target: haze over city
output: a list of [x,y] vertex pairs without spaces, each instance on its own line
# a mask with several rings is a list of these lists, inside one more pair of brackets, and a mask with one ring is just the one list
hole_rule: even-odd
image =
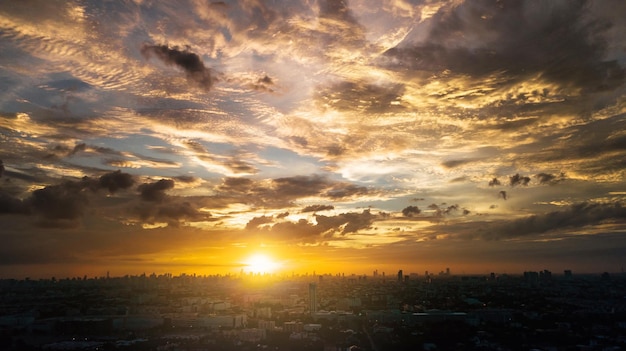
[[242,272],[282,274],[326,273],[437,272],[450,268],[456,274],[535,271],[620,272],[626,264],[626,87],[626,2],[617,0],[591,1],[423,1],[398,0],[371,1],[134,1],[3,1],[0,10],[0,278],[91,276],[162,273],[235,274]]

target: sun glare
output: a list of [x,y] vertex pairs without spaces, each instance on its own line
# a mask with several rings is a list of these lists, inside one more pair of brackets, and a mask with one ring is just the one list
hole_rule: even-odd
[[253,254],[247,258],[244,262],[245,266],[244,270],[247,272],[258,273],[273,273],[279,268],[279,264],[270,257],[264,254]]

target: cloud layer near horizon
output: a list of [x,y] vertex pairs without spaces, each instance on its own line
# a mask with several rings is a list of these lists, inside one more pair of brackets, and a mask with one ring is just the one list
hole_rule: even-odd
[[[129,265],[166,265],[160,255],[192,264],[199,252],[237,267],[235,256],[240,248],[271,247],[278,252],[302,250],[319,262],[334,262],[340,257],[373,257],[365,264],[355,258],[354,269],[370,271],[378,265],[406,263],[418,271],[449,260],[476,270],[500,263],[520,268],[526,261],[498,256],[497,250],[514,247],[535,257],[534,264],[553,264],[562,256],[564,265],[585,270],[610,270],[626,263],[616,258],[583,265],[572,259],[579,252],[602,258],[604,242],[618,242],[625,230],[626,108],[626,38],[625,4],[620,1],[434,1],[386,0],[376,7],[364,1],[285,1],[263,4],[253,1],[162,3],[131,2],[8,2],[0,5],[0,146],[0,224],[4,229],[1,267],[50,263],[95,267],[116,258]],[[626,257],[626,244],[612,246],[611,257]],[[408,248],[416,253],[439,252],[413,261]],[[138,244],[153,233],[151,244]]]

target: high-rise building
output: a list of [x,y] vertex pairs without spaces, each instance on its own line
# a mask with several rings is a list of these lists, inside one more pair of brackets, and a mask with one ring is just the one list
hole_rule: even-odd
[[316,283],[310,283],[309,286],[309,310],[311,314],[313,314],[317,312],[317,287]]
[[401,270],[399,270],[397,274],[397,278],[398,282],[403,282],[403,271]]
[[565,278],[572,278],[572,270],[567,269],[569,270],[564,270],[564,274]]

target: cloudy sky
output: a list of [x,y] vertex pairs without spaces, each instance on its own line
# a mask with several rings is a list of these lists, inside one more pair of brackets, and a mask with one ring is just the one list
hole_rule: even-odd
[[132,1],[14,1],[0,4],[0,277],[32,277],[177,272],[218,273],[238,272],[254,252],[270,256],[285,272],[352,273],[439,272],[449,266],[453,273],[520,273],[526,270],[619,272],[626,263],[626,4],[622,0],[584,1],[451,1],[387,0],[375,2],[350,0]]

